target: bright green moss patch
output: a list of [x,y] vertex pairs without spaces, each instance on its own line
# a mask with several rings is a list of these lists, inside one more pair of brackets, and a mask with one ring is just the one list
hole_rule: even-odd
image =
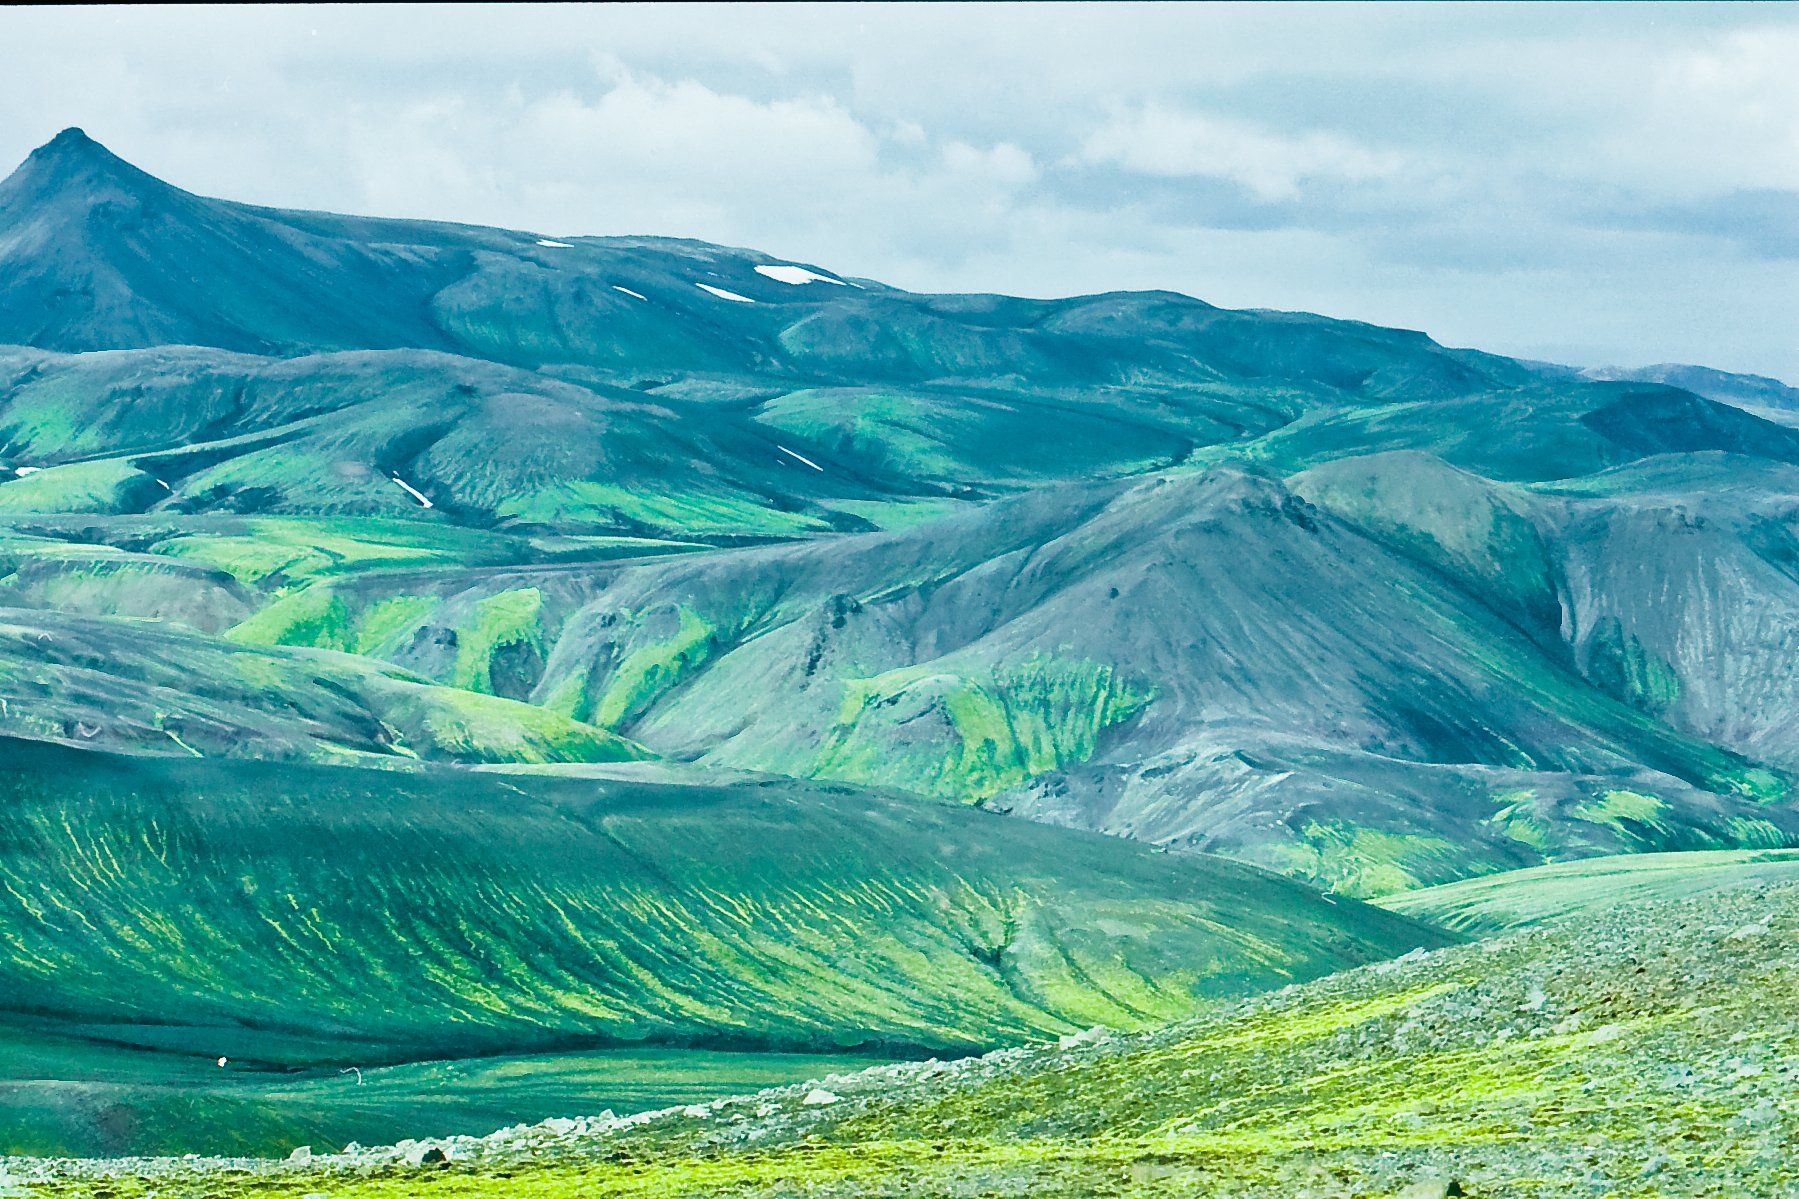
[[858,517],[883,530],[896,531],[914,527],[967,508],[968,501],[935,497],[883,500],[834,500],[826,504],[830,509]]
[[427,688],[420,691],[422,725],[433,754],[465,761],[504,763],[600,762],[636,760],[652,756],[643,747],[607,731],[539,707],[455,688]]
[[1037,655],[983,677],[944,672],[930,665],[905,668],[867,679],[848,681],[836,721],[811,771],[818,776],[894,785],[975,803],[1036,777],[1091,757],[1104,730],[1137,714],[1153,699],[1153,688],[1125,677],[1106,664]]
[[1617,617],[1608,617],[1595,628],[1588,646],[1587,674],[1598,686],[1652,715],[1663,713],[1679,700],[1681,682],[1673,666],[1646,650],[1634,634],[1626,632]]
[[1609,826],[1620,834],[1634,840],[1652,840],[1668,831],[1664,816],[1668,806],[1658,797],[1624,789],[1612,789],[1604,792],[1594,800],[1575,806],[1570,813],[1578,819]]
[[[662,637],[637,641],[605,679],[603,690],[593,704],[591,722],[606,728],[619,728],[637,717],[661,696],[707,662],[715,648],[715,627],[690,607],[678,604],[674,609],[674,628]],[[577,692],[571,679],[552,700],[552,706],[586,702],[585,685]],[[621,613],[619,619],[646,621],[629,613]]]
[[1301,829],[1297,840],[1274,844],[1271,848],[1287,870],[1315,880],[1335,892],[1366,898],[1418,887],[1425,881],[1468,872],[1472,867],[1465,852],[1444,838],[1354,826],[1341,822],[1310,821]]
[[402,633],[423,622],[439,603],[435,598],[426,596],[398,595],[376,601],[361,612],[357,620],[352,652],[365,655],[372,654]]
[[305,588],[282,597],[228,631],[226,636],[233,641],[254,645],[307,647],[351,651],[355,646],[350,610],[345,600],[329,587],[320,585]]
[[828,530],[828,525],[813,516],[780,510],[756,496],[717,492],[681,491],[649,485],[628,487],[598,482],[575,481],[510,499],[499,506],[501,516],[528,522],[582,528],[644,529],[658,533],[709,535],[747,535],[780,536]]
[[284,595],[226,632],[226,637],[241,644],[319,648],[366,655],[374,652],[395,636],[423,620],[438,603],[434,598],[419,596],[391,596],[356,611],[342,593],[330,585],[316,584]]
[[137,511],[165,494],[152,478],[124,459],[107,459],[45,468],[22,477],[12,477],[0,483],[0,513],[87,513],[106,514]]
[[1529,788],[1494,793],[1493,800],[1500,806],[1487,823],[1503,832],[1505,836],[1545,855],[1551,852],[1553,843],[1551,831],[1546,821],[1535,812],[1536,793]]
[[1787,782],[1780,774],[1763,767],[1749,767],[1736,772],[1725,780],[1726,790],[1752,799],[1760,803],[1769,804],[1785,799],[1789,793]]
[[380,518],[259,516],[234,520],[218,531],[186,533],[157,542],[148,551],[216,566],[249,586],[291,585],[329,576],[365,570],[457,562],[466,566],[514,560],[516,548],[490,535],[438,524]]
[[1723,833],[1732,844],[1747,849],[1769,849],[1786,848],[1791,841],[1780,828],[1768,821],[1757,818],[1732,816],[1725,819],[1722,824]]
[[497,593],[475,603],[472,623],[457,630],[457,653],[450,680],[452,685],[466,690],[490,694],[494,692],[494,661],[497,653],[516,646],[540,658],[544,649],[543,634],[539,619],[543,604],[543,594],[536,588],[519,588]]

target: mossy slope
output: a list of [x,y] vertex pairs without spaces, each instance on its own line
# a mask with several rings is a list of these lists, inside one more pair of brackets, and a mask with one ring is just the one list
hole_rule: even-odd
[[[1618,907],[1485,941],[1339,974],[1142,1035],[1070,1037],[1059,1047],[1007,1051],[974,1062],[899,1066],[832,1078],[642,1121],[577,1123],[569,1132],[518,1129],[451,1143],[449,1168],[408,1168],[386,1152],[231,1177],[170,1164],[159,1178],[134,1167],[94,1185],[68,1180],[58,1190],[89,1195],[97,1185],[130,1196],[174,1181],[196,1195],[509,1195],[738,1199],[786,1197],[1137,1196],[1371,1199],[1448,1194],[1527,1199],[1589,1191],[1633,1199],[1791,1193],[1799,1178],[1787,1146],[1798,1120],[1785,1082],[1799,1048],[1799,1001],[1788,981],[1799,964],[1799,886],[1790,884]],[[832,1102],[807,1104],[813,1086],[828,1088]]]
[[5,739],[5,859],[0,861],[0,985],[38,1012],[69,1022],[207,1028],[209,1044],[232,1040],[231,1027],[349,1045],[359,1062],[601,1043],[657,1042],[819,1050],[873,1044],[964,1050],[1101,1022],[1135,1027],[1180,1015],[1204,999],[1279,983],[1444,938],[1426,927],[1359,904],[1328,902],[1300,885],[1220,860],[1172,858],[1107,838],[1012,823],[983,813],[779,781],[638,781],[442,771],[416,773],[116,757]]

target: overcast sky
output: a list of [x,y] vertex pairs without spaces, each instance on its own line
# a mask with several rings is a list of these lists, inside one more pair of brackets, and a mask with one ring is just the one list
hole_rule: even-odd
[[1174,288],[1223,305],[1292,308],[1423,329],[1445,342],[1587,365],[1688,361],[1799,379],[1799,7],[1789,6],[1106,6],[1054,6],[112,9],[0,10],[0,157],[8,166],[66,125],[79,125],[123,156],[188,190],[268,204],[460,220],[557,234],[660,233],[748,246],[918,290],[984,290],[1043,296],[1123,288]]

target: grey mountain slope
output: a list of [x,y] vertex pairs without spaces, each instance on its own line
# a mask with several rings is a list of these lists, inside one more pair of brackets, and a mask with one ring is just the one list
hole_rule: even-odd
[[1451,575],[1603,690],[1685,733],[1783,767],[1794,766],[1792,713],[1799,694],[1789,633],[1799,595],[1799,467],[1713,451],[1651,457],[1579,482],[1526,489],[1493,483],[1422,456],[1377,455],[1319,467],[1298,480],[1302,492],[1401,550]]
[[[1382,827],[1402,840],[1386,878],[1445,878],[1554,853],[1666,840],[1679,844],[1778,836],[1785,815],[1755,800],[1766,780],[1749,761],[1661,723],[1596,663],[1590,638],[1558,640],[1565,566],[1538,536],[1537,513],[1561,502],[1510,488],[1495,502],[1464,476],[1440,467],[1469,492],[1445,507],[1463,544],[1461,565],[1418,533],[1410,546],[1390,529],[1363,531],[1272,481],[1227,472],[1046,491],[910,531],[621,567],[590,583],[590,596],[563,618],[532,698],[557,710],[627,732],[664,753],[713,763],[897,785],[1163,842],[1225,850],[1355,887],[1379,884],[1344,875],[1353,828]],[[1636,825],[1607,820],[1596,799],[1612,789],[1646,793],[1658,809]],[[392,655],[422,669],[431,621]],[[1512,594],[1493,584],[1492,560],[1521,564]],[[1490,544],[1475,537],[1498,511],[1512,520]],[[489,580],[488,593],[530,583],[527,573]],[[1299,483],[1320,496],[1330,491],[1321,473]],[[1533,548],[1532,569],[1513,543]]]

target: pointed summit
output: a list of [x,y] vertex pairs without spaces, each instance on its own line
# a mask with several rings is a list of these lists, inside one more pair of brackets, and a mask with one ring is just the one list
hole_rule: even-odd
[[22,202],[39,205],[57,194],[71,194],[86,202],[116,197],[120,191],[140,194],[147,189],[168,190],[169,186],[117,156],[79,127],[69,127],[32,152],[21,166],[0,184],[0,209]]
[[96,154],[110,155],[110,151],[93,139],[80,127],[72,126],[64,129],[48,142],[34,151],[32,157],[79,154],[83,155]]

